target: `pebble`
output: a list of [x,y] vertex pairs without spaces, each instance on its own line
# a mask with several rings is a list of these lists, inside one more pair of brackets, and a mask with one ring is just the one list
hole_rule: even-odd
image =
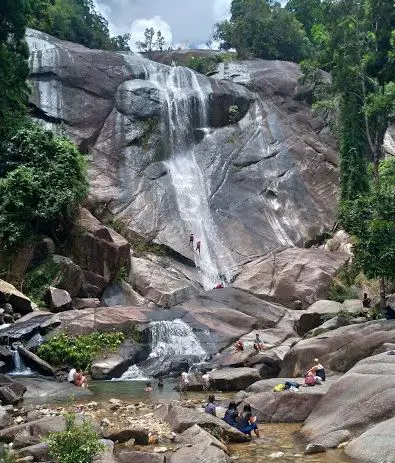
[[282,458],[285,455],[284,452],[278,451],[280,452],[275,452],[269,455],[269,458],[274,459],[278,458]]

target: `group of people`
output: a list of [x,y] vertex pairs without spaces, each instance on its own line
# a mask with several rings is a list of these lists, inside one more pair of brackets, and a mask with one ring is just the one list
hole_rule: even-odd
[[[194,239],[195,241],[194,234],[192,233],[190,233],[189,240],[189,244],[194,250]],[[200,256],[201,248],[201,242],[199,239],[196,243],[196,251]]]
[[[262,351],[265,350],[265,346],[258,333],[256,333],[256,336],[254,341],[253,346],[254,349],[257,353]],[[239,352],[244,351],[244,345],[243,341],[240,339],[235,342],[234,346],[235,348],[235,352]]]
[[67,380],[68,380],[68,382],[73,384],[79,387],[86,388],[88,388],[87,378],[86,377],[82,372],[80,369],[72,368],[69,372]]
[[[245,404],[242,413],[238,412],[235,402],[231,401],[225,413],[223,420],[228,424],[233,427],[234,427],[243,433],[250,436],[253,431],[256,437],[260,437],[259,430],[256,421],[256,417],[252,413],[251,407],[249,404]],[[205,408],[205,412],[214,416],[217,416],[216,410],[215,399],[214,395],[210,395],[208,398],[208,402]]]
[[[157,386],[159,390],[162,390],[164,386],[164,384],[163,377],[159,377]],[[152,382],[147,382],[146,385],[145,392],[152,392],[153,390]]]

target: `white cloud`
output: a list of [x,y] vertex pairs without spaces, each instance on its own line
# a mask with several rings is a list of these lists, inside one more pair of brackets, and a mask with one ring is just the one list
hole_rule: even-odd
[[172,43],[173,37],[171,28],[167,22],[163,20],[160,16],[155,16],[148,19],[144,18],[138,19],[134,21],[131,26],[130,33],[131,35],[130,46],[132,50],[137,50],[136,41],[145,41],[144,32],[146,28],[154,28],[155,34],[159,29],[165,39],[165,47],[169,47]]
[[222,21],[225,19],[229,19],[230,15],[230,10],[231,0],[214,0],[212,7],[213,8],[213,12],[214,20],[217,22]]
[[123,33],[119,31],[115,25],[109,18],[111,18],[112,10],[110,6],[100,2],[98,0],[94,0],[94,6],[95,10],[103,16],[108,22],[108,29],[109,27],[110,36],[115,36],[120,35]]

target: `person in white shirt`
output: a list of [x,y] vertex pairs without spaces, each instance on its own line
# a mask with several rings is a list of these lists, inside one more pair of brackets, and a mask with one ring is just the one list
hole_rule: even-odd
[[202,374],[203,386],[203,390],[208,391],[210,387],[210,377],[207,371],[203,376]]
[[67,380],[69,383],[73,383],[74,385],[75,378],[75,374],[76,376],[77,370],[74,368],[72,368],[68,374],[68,376]]

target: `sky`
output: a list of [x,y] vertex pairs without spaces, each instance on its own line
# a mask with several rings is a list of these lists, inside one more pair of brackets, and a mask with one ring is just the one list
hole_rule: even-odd
[[202,47],[212,34],[215,23],[228,17],[231,0],[95,0],[97,10],[108,20],[111,34],[116,35],[130,33],[132,37],[130,45],[134,48],[135,42],[144,39],[144,29],[151,26],[156,30],[160,29],[166,40],[166,46],[181,47],[195,46]]

